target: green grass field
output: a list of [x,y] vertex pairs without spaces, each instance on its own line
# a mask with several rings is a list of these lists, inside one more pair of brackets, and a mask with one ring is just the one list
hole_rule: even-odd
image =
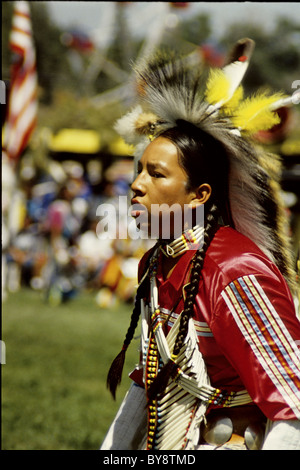
[[122,385],[118,390],[116,402],[112,398],[106,387],[106,376],[111,361],[119,351],[129,323],[132,306],[121,304],[110,309],[102,309],[96,305],[94,293],[83,293],[67,303],[54,307],[44,302],[39,293],[28,289],[23,289],[16,293],[10,294],[2,306],[2,339],[5,343],[6,353],[6,363],[2,365],[2,450],[85,450],[98,449],[127,389],[131,382],[127,375],[137,362],[139,339],[134,339],[127,353]]

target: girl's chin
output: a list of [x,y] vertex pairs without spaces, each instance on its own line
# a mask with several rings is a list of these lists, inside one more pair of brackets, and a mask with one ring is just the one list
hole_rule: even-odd
[[135,220],[136,227],[141,231],[146,234],[148,234],[149,238],[154,239],[168,240],[179,237],[182,233],[184,231],[184,227],[180,223],[175,226],[171,223],[170,225],[170,220],[165,221],[161,220],[161,217],[157,217],[152,214],[148,214],[146,210],[131,210],[131,215]]

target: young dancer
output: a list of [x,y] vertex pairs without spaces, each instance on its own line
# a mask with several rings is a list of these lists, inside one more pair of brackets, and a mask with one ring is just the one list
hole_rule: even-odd
[[141,351],[140,364],[131,375],[133,383],[100,449],[189,450],[196,449],[300,449],[300,326],[293,300],[296,279],[289,251],[284,212],[279,199],[280,161],[257,146],[252,136],[260,130],[270,128],[279,121],[275,110],[292,101],[279,93],[273,94],[263,92],[245,100],[240,82],[246,70],[253,48],[253,41],[243,40],[237,44],[227,65],[222,69],[212,69],[205,85],[202,77],[187,60],[159,53],[136,67],[137,85],[140,104],[118,122],[117,128],[126,140],[137,145],[137,176],[132,185],[133,214],[140,229],[157,235],[157,244],[140,260],[139,281],[135,305],[122,350],[112,365],[108,377],[108,385],[113,395],[120,380],[126,351],[141,317]]

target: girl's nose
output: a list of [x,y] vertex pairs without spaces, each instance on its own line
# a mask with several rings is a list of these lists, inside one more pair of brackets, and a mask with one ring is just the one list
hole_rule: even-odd
[[131,190],[135,193],[144,193],[145,189],[144,190],[144,185],[143,180],[142,173],[141,173],[137,175],[135,179],[131,185]]

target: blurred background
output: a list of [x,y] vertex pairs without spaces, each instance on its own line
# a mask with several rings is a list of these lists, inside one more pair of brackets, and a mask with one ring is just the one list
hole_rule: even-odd
[[[131,64],[161,46],[195,56],[205,69],[222,66],[233,43],[244,36],[255,40],[256,48],[243,84],[247,94],[266,86],[274,90],[281,90],[290,95],[300,88],[300,5],[296,3],[122,2],[4,2],[2,6],[2,75],[1,92],[2,126],[2,378],[2,449],[62,449],[85,450],[98,448],[129,384],[127,374],[137,360],[138,336],[128,352],[122,387],[114,403],[105,386],[107,369],[120,348],[128,325],[135,293],[138,260],[153,242],[145,240],[100,240],[96,234],[98,205],[109,202],[115,206],[120,225],[126,222],[126,213],[120,213],[119,196],[128,196],[128,186],[133,176],[132,150],[114,132],[113,125],[134,103],[134,90],[131,78]],[[299,256],[300,224],[300,106],[280,109],[281,123],[270,131],[256,135],[257,140],[269,150],[280,155],[283,162],[282,183],[284,200],[290,223],[287,229],[292,239],[296,269]]]

